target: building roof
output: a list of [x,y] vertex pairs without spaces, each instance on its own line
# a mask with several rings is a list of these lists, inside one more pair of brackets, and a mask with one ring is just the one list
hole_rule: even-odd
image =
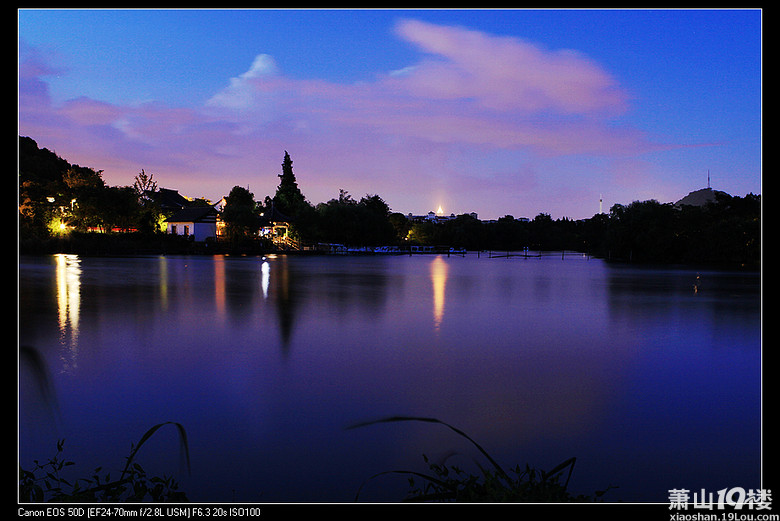
[[270,211],[266,211],[262,216],[261,221],[265,223],[284,222],[289,223],[293,222],[293,219],[279,211],[273,203],[272,204]]
[[190,202],[176,190],[161,188],[153,192],[147,192],[146,195],[157,203],[163,210],[172,210],[184,208],[189,206]]
[[178,211],[166,220],[168,222],[196,222],[213,221],[218,214],[217,210],[210,206],[204,206],[202,207],[192,207],[184,208]]

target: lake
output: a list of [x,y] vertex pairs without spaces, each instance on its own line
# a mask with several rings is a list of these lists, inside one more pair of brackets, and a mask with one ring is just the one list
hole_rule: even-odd
[[182,464],[177,429],[162,427],[140,450],[136,459],[150,475],[173,475],[191,502],[353,502],[391,502],[401,501],[410,487],[404,475],[371,476],[388,470],[428,471],[423,455],[468,469],[487,463],[471,444],[443,425],[419,422],[381,423],[348,430],[347,426],[396,415],[434,417],[466,432],[506,469],[528,465],[547,470],[572,457],[577,457],[569,488],[572,493],[592,494],[613,485],[605,501],[668,502],[669,489],[761,488],[761,278],[755,273],[620,265],[572,254],[537,258],[495,258],[473,253],[463,256],[164,256],[102,258],[67,255],[19,257],[19,343],[40,353],[48,370],[53,395],[47,400],[29,364],[22,358],[19,377],[19,460],[25,469],[56,454],[56,440],[65,439],[64,454],[75,477],[88,477],[96,466],[121,470],[130,449],[152,425],[176,421],[186,429],[191,468],[188,474]]

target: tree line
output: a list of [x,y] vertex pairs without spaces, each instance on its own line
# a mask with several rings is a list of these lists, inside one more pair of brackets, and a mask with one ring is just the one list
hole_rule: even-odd
[[[652,200],[613,205],[607,214],[600,213],[584,220],[554,219],[542,212],[530,220],[519,220],[510,215],[488,222],[466,214],[442,222],[414,221],[391,209],[379,195],[370,193],[357,200],[342,188],[334,199],[314,205],[307,200],[297,183],[290,155],[285,150],[277,191],[259,201],[247,188],[235,186],[226,197],[221,219],[225,223],[226,239],[231,245],[258,246],[254,232],[271,218],[284,218],[290,221],[290,233],[302,244],[335,243],[350,246],[448,246],[472,251],[573,250],[612,260],[642,263],[668,263],[701,264],[758,269],[761,261],[761,195],[747,194],[744,198],[716,192],[716,201],[702,206],[677,206]],[[83,233],[89,229],[133,231],[116,240],[135,240],[151,244],[177,239],[164,237],[161,225],[168,216],[155,201],[156,181],[142,170],[129,187],[107,187],[100,171],[71,164],[27,137],[19,137],[19,205],[20,245],[51,243],[65,229]],[[191,205],[211,205],[204,197],[190,201]]]

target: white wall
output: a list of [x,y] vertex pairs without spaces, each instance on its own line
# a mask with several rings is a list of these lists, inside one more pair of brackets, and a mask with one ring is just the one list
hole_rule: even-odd
[[208,238],[216,238],[216,223],[177,222],[173,223],[167,223],[167,233],[173,234],[173,228],[176,227],[176,235],[185,235],[185,227],[187,227],[189,236],[193,236],[195,241],[204,241]]

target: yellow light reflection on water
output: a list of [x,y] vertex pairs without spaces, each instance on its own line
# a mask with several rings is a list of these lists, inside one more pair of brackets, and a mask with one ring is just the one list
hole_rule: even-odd
[[159,282],[160,300],[160,304],[163,310],[167,310],[168,304],[168,271],[167,258],[164,256],[159,256]]
[[58,319],[58,323],[60,334],[60,342],[64,349],[64,357],[63,361],[66,368],[75,366],[75,362],[78,348],[80,301],[80,277],[81,273],[80,260],[77,255],[65,254],[55,254]]
[[430,267],[431,273],[431,278],[433,286],[433,298],[434,308],[433,312],[434,320],[434,329],[438,331],[441,325],[443,319],[445,306],[445,292],[447,277],[448,266],[442,257],[436,256],[432,262]]
[[214,272],[215,294],[215,304],[217,313],[220,319],[225,318],[226,302],[226,290],[225,267],[225,257],[222,255],[216,255],[213,257],[214,261]]

